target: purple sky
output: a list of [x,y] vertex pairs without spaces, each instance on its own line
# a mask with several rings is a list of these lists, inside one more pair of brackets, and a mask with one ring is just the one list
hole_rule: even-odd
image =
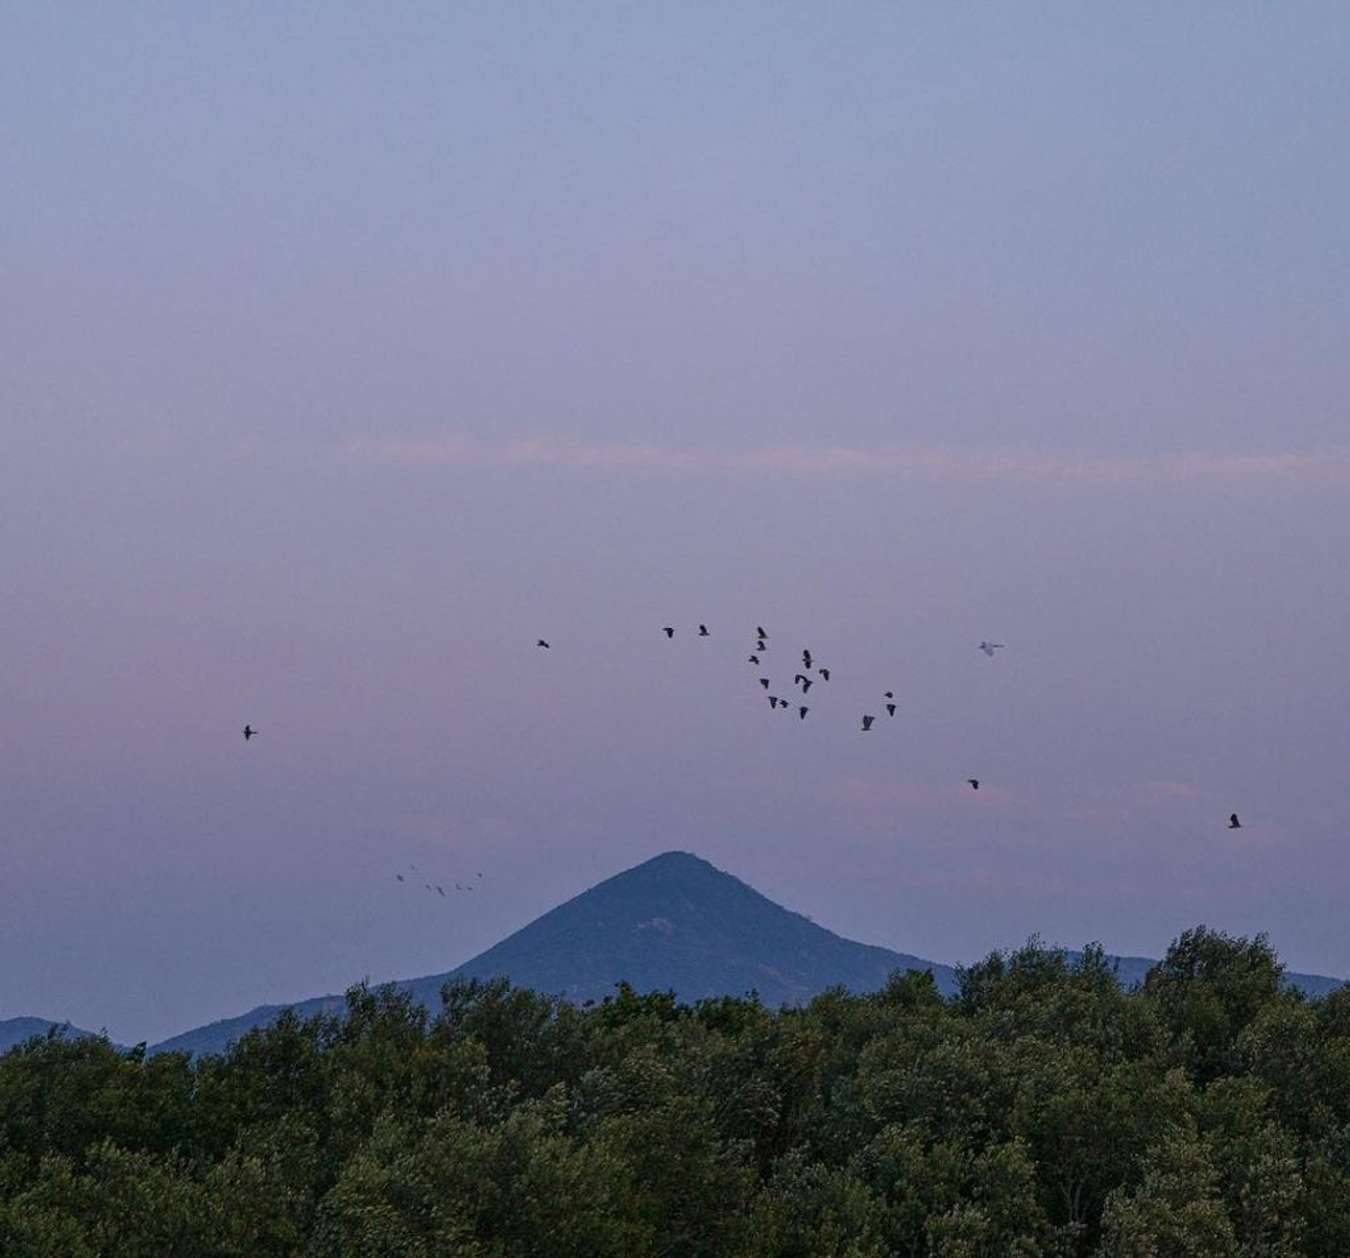
[[[1268,932],[1291,967],[1350,976],[1346,898],[1350,683],[1350,173],[1350,10],[1340,3],[1281,6],[786,4],[7,5],[0,17],[0,807],[0,1014],[63,1017],[135,1042],[273,1001],[450,968],[566,897],[661,850],[689,848],[842,934],[951,962],[1042,936],[1154,956],[1190,924]],[[757,622],[773,634],[765,671],[786,694],[801,645],[835,670],[805,723],[771,712],[745,658]],[[443,901],[393,880],[411,862],[444,884],[482,870],[482,890]],[[857,721],[891,687],[902,708],[864,738]],[[1009,644],[993,662],[974,649],[987,636]]]

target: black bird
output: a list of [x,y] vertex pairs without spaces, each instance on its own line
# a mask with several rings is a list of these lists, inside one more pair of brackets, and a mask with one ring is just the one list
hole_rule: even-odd
[[395,877],[400,883],[405,881],[403,874],[396,874]]
[[1228,829],[1234,829],[1241,828],[1241,823],[1236,813],[1232,813],[1229,818]]
[[767,646],[765,641],[762,639],[757,642],[756,651],[763,652],[767,651]]
[[893,717],[895,715],[896,707],[895,703],[888,702],[885,706],[889,717]]
[[256,735],[258,731],[255,730],[248,723],[243,729],[243,737],[246,742]]
[[537,640],[537,647],[551,650],[549,642],[541,638],[542,639]]
[[813,657],[809,649],[803,649],[802,656],[804,667],[810,668]]
[[822,667],[817,670],[821,679],[828,681],[830,680],[830,669]]
[[759,682],[763,688],[767,690],[770,683],[769,679],[765,678],[760,678]]
[[870,731],[875,718],[873,715],[862,715],[862,731],[866,732]]
[[702,636],[705,637],[710,636],[706,625],[701,623],[698,628],[698,636]]
[[800,685],[807,680],[804,675],[799,673],[799,674],[794,675],[793,682],[794,685]]
[[750,662],[753,664],[758,665],[760,662],[758,655],[751,654],[748,658],[748,662]]
[[894,699],[894,693],[889,690],[884,693],[884,697],[889,700]]
[[770,695],[769,697],[769,701],[772,709],[776,709],[779,702],[778,697]]
[[445,891],[441,885],[437,884],[436,889],[439,895],[443,898],[445,897]]
[[477,872],[476,876],[478,876],[476,877],[482,880],[483,876],[482,872]]
[[799,718],[804,720],[809,710],[808,706],[801,706],[798,708]]
[[761,626],[757,626],[757,637],[761,640],[766,640],[769,635],[767,633]]
[[985,641],[981,641],[979,645],[979,649],[992,659],[996,650],[1003,649],[1004,644],[996,643]]
[[802,678],[801,687],[803,695],[807,693],[813,683],[811,679],[807,678]]
[[675,631],[674,627],[663,627],[663,631],[666,635],[668,639],[672,639]]
[[980,787],[980,783],[979,779],[972,778],[966,780],[973,790],[978,790]]

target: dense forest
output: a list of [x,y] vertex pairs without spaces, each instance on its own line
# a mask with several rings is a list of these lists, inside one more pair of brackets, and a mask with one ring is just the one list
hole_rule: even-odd
[[1281,966],[1264,939],[1236,939],[1202,928],[1184,934],[1136,991],[1122,990],[1099,947],[1072,959],[1034,942],[961,971],[958,994],[944,1000],[925,973],[898,974],[877,994],[830,991],[803,1008],[767,1009],[750,997],[692,1004],[626,989],[583,1009],[499,982],[449,985],[436,1017],[391,990],[351,989],[345,1017],[283,1018],[244,1037],[224,1056],[127,1053],[99,1039],[37,1038],[0,1058],[0,1251],[6,1258],[189,1255],[624,1255],[973,1255],[1252,1256],[1350,1254],[1350,988],[1314,1001],[1281,986]]

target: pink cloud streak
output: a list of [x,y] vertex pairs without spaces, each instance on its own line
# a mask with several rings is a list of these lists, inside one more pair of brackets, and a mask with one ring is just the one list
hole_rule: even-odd
[[1191,453],[1145,457],[1088,455],[926,447],[885,447],[871,448],[783,446],[740,449],[587,442],[539,438],[490,443],[459,435],[428,438],[354,438],[341,445],[340,456],[353,461],[408,465],[537,466],[624,472],[696,475],[723,474],[776,474],[806,476],[899,475],[934,481],[1007,481],[1095,486],[1205,483],[1234,486],[1350,489],[1350,448],[1259,454]]

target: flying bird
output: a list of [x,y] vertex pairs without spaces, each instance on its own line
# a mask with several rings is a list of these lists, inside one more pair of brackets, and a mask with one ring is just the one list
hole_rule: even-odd
[[437,884],[436,889],[439,895],[443,898],[445,897],[445,891],[441,885]]
[[753,654],[748,657],[748,662],[751,662],[753,664],[758,665],[760,662],[758,655]]
[[885,706],[889,717],[894,717],[897,705],[892,702],[888,702]]
[[980,787],[980,783],[979,779],[972,778],[966,780],[972,789],[977,791]]
[[769,635],[767,633],[761,626],[757,626],[757,637],[761,640],[766,640]]
[[255,730],[248,724],[246,724],[242,731],[244,739],[247,742],[259,732]]
[[767,651],[767,643],[762,639],[757,642],[756,651],[763,652]]
[[889,690],[884,693],[884,697],[889,700],[894,700],[894,692]]
[[666,635],[668,639],[673,639],[675,629],[672,627],[666,626],[668,627],[663,627],[663,631]]
[[537,640],[537,647],[551,650],[549,642],[541,638]]
[[813,683],[811,679],[807,678],[803,678],[801,684],[802,693],[806,694]]
[[978,648],[991,658],[993,658],[994,654],[997,649],[1003,649],[1004,644],[981,641]]
[[800,685],[807,680],[804,675],[799,673],[799,674],[794,675],[793,682],[794,685]]
[[1231,813],[1229,819],[1228,828],[1233,829],[1242,828],[1241,823],[1236,813]]
[[701,623],[698,627],[698,636],[706,637],[710,636],[706,625]]
[[799,718],[804,720],[809,710],[808,706],[801,706],[798,708]]
[[779,702],[778,697],[770,695],[769,700],[771,708],[772,709],[776,708]]
[[397,880],[401,883],[405,881],[403,874],[396,874],[395,876]]
[[862,720],[862,731],[866,732],[870,731],[875,718],[873,715],[863,715]]
[[820,678],[828,682],[830,679],[830,669],[822,667],[817,670]]
[[760,678],[759,682],[763,688],[767,690],[770,684],[770,680],[766,678]]

